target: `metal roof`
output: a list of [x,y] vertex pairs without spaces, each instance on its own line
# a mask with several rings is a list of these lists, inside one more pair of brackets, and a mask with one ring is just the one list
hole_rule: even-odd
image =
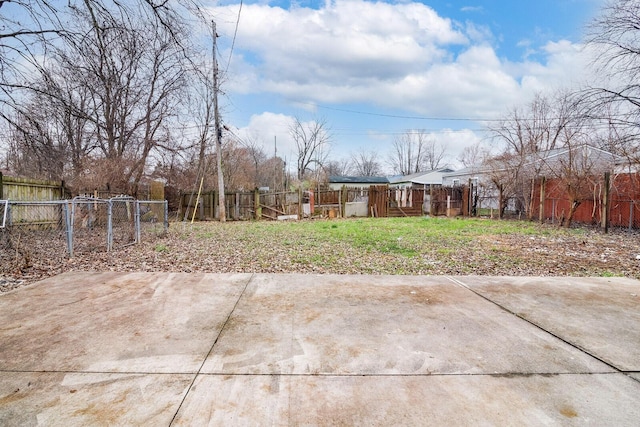
[[387,177],[358,176],[357,176],[329,176],[329,183],[359,184],[388,184],[389,182]]

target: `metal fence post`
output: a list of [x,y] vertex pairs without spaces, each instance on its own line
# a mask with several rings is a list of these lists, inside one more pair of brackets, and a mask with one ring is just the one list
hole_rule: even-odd
[[611,208],[610,203],[610,191],[611,187],[610,176],[610,172],[605,172],[603,184],[604,184],[602,201],[601,226],[606,234],[609,230],[611,212],[610,211]]
[[5,228],[8,224],[7,220],[9,212],[9,201],[7,200],[0,200],[0,202],[4,202],[4,207],[1,221],[0,222],[0,228]]
[[71,245],[71,246],[73,252],[74,241],[73,243],[74,235],[74,229],[76,210],[76,198],[75,198],[71,201],[71,205],[70,226],[70,235],[72,240]]
[[[66,238],[67,242],[68,254],[71,259],[74,255],[73,250],[73,223],[71,220],[71,216],[68,205],[66,201],[64,201],[63,206],[63,212],[65,220]],[[73,201],[72,204],[73,207]]]
[[630,232],[633,228],[634,218],[634,202],[632,199],[630,202],[630,207],[629,224],[629,228]]
[[168,202],[166,199],[163,203],[164,207],[164,219],[163,223],[164,227],[164,232],[167,233],[168,231],[169,223],[168,214],[169,216],[168,207]]
[[539,210],[539,221],[540,223],[544,223],[546,218],[545,213],[545,193],[546,177],[543,176],[541,179],[540,184]]
[[135,243],[140,243],[141,241],[141,234],[140,213],[140,204],[139,200],[135,200],[134,205],[134,221]]
[[112,248],[113,242],[113,223],[112,225],[113,214],[112,209],[113,203],[111,199],[110,198],[107,202],[107,252],[110,252]]

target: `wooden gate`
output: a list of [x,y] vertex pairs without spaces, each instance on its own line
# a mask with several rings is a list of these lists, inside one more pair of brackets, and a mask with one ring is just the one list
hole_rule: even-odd
[[441,187],[432,189],[430,204],[431,215],[434,216],[445,215],[450,216],[454,216],[462,213],[463,203],[463,195],[464,191],[463,187]]
[[369,190],[369,194],[368,203],[369,214],[373,217],[386,217],[388,209],[388,186],[385,185],[381,186],[371,186]]

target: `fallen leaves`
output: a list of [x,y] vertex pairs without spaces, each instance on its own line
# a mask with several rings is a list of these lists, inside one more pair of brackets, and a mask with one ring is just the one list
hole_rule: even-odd
[[159,238],[144,237],[141,244],[122,247],[109,253],[98,250],[79,252],[73,259],[67,259],[63,250],[53,254],[48,246],[31,249],[30,266],[21,269],[0,267],[0,292],[4,292],[62,272],[76,270],[95,271],[238,272],[274,273],[355,274],[457,275],[532,276],[626,276],[640,279],[640,239],[638,234],[625,231],[615,231],[605,234],[595,229],[573,234],[557,230],[554,226],[541,227],[539,234],[533,235],[491,233],[473,237],[457,244],[418,236],[399,239],[395,242],[364,247],[351,240],[348,235],[341,239],[324,237],[320,234],[307,235],[286,224],[266,226],[260,223],[234,222],[225,223],[212,222],[193,225],[173,224],[166,236]]

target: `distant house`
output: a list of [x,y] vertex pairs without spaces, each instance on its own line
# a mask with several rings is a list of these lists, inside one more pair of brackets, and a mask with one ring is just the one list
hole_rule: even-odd
[[560,177],[563,171],[570,167],[578,171],[586,169],[597,170],[605,169],[612,170],[623,160],[620,156],[587,144],[582,144],[574,146],[558,148],[530,154],[521,159],[514,157],[510,159],[506,158],[493,158],[478,165],[444,174],[443,179],[443,186],[468,185],[470,179],[474,185],[479,184],[491,185],[492,177],[519,167],[525,168],[536,176],[556,177]]
[[490,167],[486,165],[480,164],[444,174],[442,178],[442,185],[448,187],[452,187],[460,185],[468,185],[469,179],[474,183],[478,183],[478,181],[490,181],[488,175],[491,171]]
[[354,176],[329,176],[329,189],[334,190],[338,190],[345,186],[351,188],[360,188],[367,189],[373,185],[386,185],[390,183],[387,177]]
[[613,153],[585,144],[577,145],[532,153],[525,156],[503,155],[489,159],[481,164],[446,174],[443,178],[443,187],[454,187],[470,184],[477,200],[483,208],[502,209],[519,212],[529,211],[532,200],[534,181],[544,177],[547,181],[554,180],[558,182],[585,179],[581,177],[594,175],[599,176],[605,171],[613,171],[620,162],[621,158]]
[[443,184],[443,177],[447,174],[455,171],[452,169],[447,167],[430,171],[420,172],[403,176],[395,176],[389,177],[389,184],[391,188],[417,188],[428,189],[432,186],[439,186]]

